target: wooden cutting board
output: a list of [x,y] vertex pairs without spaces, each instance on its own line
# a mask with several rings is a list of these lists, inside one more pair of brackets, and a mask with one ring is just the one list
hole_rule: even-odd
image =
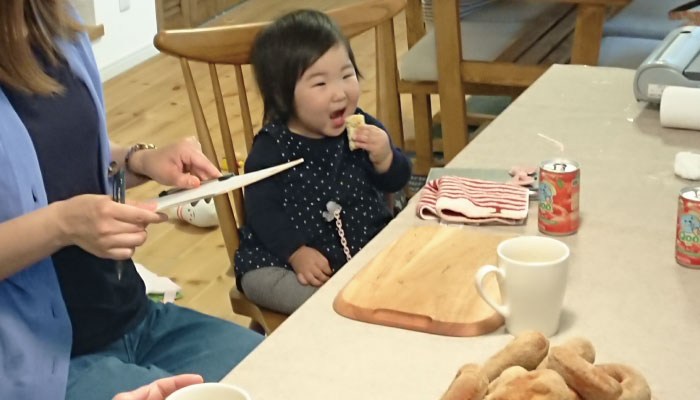
[[[496,250],[498,243],[509,237],[440,226],[425,226],[411,229],[378,255],[351,280],[335,299],[334,308],[338,313],[349,318],[371,323],[451,336],[475,336],[491,332],[501,326],[504,321],[479,295],[474,284],[474,275],[480,266],[497,263]],[[496,301],[500,301],[500,294],[496,278],[491,273],[485,281],[485,289]]]

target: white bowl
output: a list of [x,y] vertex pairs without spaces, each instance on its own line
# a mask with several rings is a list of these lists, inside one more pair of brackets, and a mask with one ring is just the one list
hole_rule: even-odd
[[166,400],[251,400],[250,395],[244,390],[238,387],[232,385],[221,383],[202,383],[188,386],[177,391],[168,396]]

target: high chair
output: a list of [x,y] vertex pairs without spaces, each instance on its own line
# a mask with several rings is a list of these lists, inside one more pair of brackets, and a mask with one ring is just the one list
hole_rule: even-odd
[[[206,28],[161,31],[154,38],[155,47],[163,53],[179,57],[194,118],[197,135],[205,155],[218,167],[220,158],[225,157],[229,167],[238,165],[219,76],[221,65],[232,66],[235,73],[238,99],[247,155],[252,145],[254,132],[242,66],[250,63],[251,50],[255,36],[269,22]],[[339,25],[347,37],[352,38],[373,28],[376,40],[377,84],[377,115],[390,132],[395,144],[401,148],[403,141],[397,83],[397,67],[393,17],[405,7],[405,0],[365,0],[327,12]],[[228,195],[216,196],[215,204],[229,259],[233,267],[235,253],[240,241],[238,229],[244,222],[243,194],[240,189]],[[234,313],[251,317],[251,327],[261,327],[268,334],[275,330],[287,316],[256,306],[234,287],[229,294]],[[203,101],[198,92],[189,62],[202,62],[208,65],[217,113],[217,122],[208,123],[202,107]],[[218,124],[222,143],[215,145],[215,136],[209,128]],[[239,173],[234,167],[231,172]]]

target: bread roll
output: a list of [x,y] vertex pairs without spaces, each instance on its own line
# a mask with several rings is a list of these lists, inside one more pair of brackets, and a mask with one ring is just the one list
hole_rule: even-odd
[[503,385],[499,385],[493,393],[489,393],[485,400],[572,400],[576,399],[576,395],[567,385],[562,377],[552,370],[542,369],[544,370],[531,371],[514,379]]
[[499,376],[489,383],[488,393],[493,393],[499,385],[501,386],[506,384],[514,379],[527,374],[528,372],[526,369],[520,366],[512,366],[503,371]]
[[605,364],[597,366],[621,384],[622,389],[622,393],[618,400],[651,400],[651,390],[644,376],[637,370],[629,366],[621,364]]
[[502,350],[487,360],[484,366],[484,371],[489,380],[492,381],[498,377],[503,371],[512,366],[520,366],[528,370],[534,370],[546,356],[549,348],[549,341],[542,333],[534,331],[527,331],[520,334]]
[[[593,364],[595,361],[595,349],[592,343],[587,339],[580,337],[575,337],[569,339],[559,346],[553,346],[556,347],[565,347],[570,349],[590,363]],[[547,368],[548,362],[548,357],[546,357],[540,364],[536,369],[542,369]]]
[[570,349],[565,347],[553,347],[549,355],[548,368],[553,370],[563,377],[567,384],[577,392],[585,400],[617,400],[620,396],[622,392],[622,388],[619,382],[614,379],[601,369],[595,366],[587,361]]
[[480,365],[476,364],[466,364],[458,371],[457,375],[449,387],[446,393],[442,396],[441,400],[482,400],[487,392],[488,386],[488,381]]

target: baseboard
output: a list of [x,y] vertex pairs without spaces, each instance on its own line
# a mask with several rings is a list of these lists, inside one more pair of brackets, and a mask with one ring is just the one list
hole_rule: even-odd
[[100,68],[100,73],[102,81],[104,82],[151,58],[159,53],[157,49],[152,45],[150,44],[126,56],[115,62]]

